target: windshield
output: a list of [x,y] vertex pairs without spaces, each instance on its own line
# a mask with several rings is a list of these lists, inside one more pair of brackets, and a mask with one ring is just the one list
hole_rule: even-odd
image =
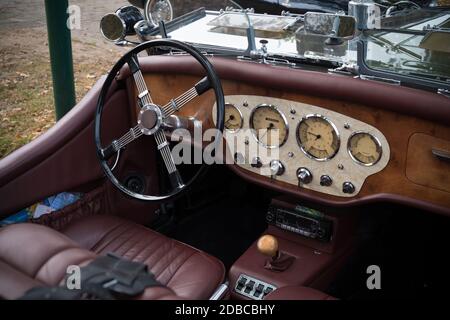
[[[171,0],[175,19],[167,24],[167,36],[174,39],[187,42],[208,53],[252,58],[264,56],[264,62],[285,62],[289,65],[296,64],[327,64],[333,67],[350,66],[359,66],[351,72],[362,75],[372,75],[385,72],[377,77],[397,80],[392,74],[410,78],[406,82],[414,77],[426,79],[433,81],[432,88],[448,88],[450,81],[450,0],[378,0],[374,1],[368,0],[241,0],[177,1]],[[347,16],[355,21],[354,32],[350,32],[349,36],[341,38],[323,34],[314,34],[310,30],[325,30],[334,31],[335,17]],[[305,13],[318,12],[322,15],[329,15],[326,19],[309,19],[319,25],[324,21],[324,25],[307,28]],[[160,28],[152,28],[143,39],[148,40],[160,33]],[[340,19],[338,26],[342,27],[344,20]]]
[[417,9],[403,14],[392,17],[381,26],[381,30],[371,30],[365,32],[367,42],[366,61],[367,65],[371,68],[409,75],[428,77],[441,81],[448,82],[450,77],[450,10],[443,10]]

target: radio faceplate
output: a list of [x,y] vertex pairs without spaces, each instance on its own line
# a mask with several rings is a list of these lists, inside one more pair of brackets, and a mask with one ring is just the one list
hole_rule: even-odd
[[294,209],[288,209],[272,205],[270,205],[266,217],[266,221],[270,224],[306,237],[324,242],[329,242],[331,239],[333,222],[327,219],[319,212],[305,207],[298,206]]

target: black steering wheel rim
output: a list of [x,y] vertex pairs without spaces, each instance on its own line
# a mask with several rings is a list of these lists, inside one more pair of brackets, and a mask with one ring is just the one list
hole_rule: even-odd
[[112,84],[122,67],[129,62],[132,57],[145,50],[158,47],[168,47],[184,51],[193,57],[203,68],[206,72],[210,87],[215,93],[217,115],[216,116],[216,133],[214,142],[216,151],[221,141],[221,137],[224,127],[224,116],[225,104],[222,86],[219,78],[212,65],[202,53],[195,48],[189,45],[179,41],[166,39],[159,39],[142,43],[129,51],[123,56],[118,61],[110,71],[103,85],[98,99],[95,116],[95,123],[94,136],[97,155],[101,166],[106,176],[120,191],[133,198],[148,201],[162,201],[171,199],[179,195],[186,190],[199,178],[204,174],[209,166],[203,163],[198,170],[182,188],[175,188],[170,192],[159,196],[140,194],[128,189],[116,178],[103,155],[103,150],[101,140],[101,130],[102,116],[108,93]]

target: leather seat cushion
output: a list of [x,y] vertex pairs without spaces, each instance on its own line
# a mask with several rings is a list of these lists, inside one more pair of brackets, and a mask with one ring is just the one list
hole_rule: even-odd
[[208,299],[219,285],[224,281],[225,268],[219,260],[201,251],[137,224],[113,216],[99,215],[81,219],[70,224],[60,231],[86,249],[101,255],[111,252],[131,260],[146,263],[159,282],[167,286],[179,297],[190,299]]
[[95,258],[96,254],[80,248],[76,243],[65,236],[53,230],[43,226],[25,223],[27,224],[19,224],[0,229],[0,297],[7,299],[15,299],[21,297],[25,292],[34,287],[41,286],[57,286],[66,274],[67,266],[72,265],[83,265]]

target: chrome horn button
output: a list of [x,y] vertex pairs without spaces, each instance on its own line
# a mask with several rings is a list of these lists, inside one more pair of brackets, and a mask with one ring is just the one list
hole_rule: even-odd
[[157,105],[151,104],[147,104],[140,110],[137,123],[140,128],[141,132],[145,135],[153,135],[161,126],[163,120],[163,116],[161,110]]

